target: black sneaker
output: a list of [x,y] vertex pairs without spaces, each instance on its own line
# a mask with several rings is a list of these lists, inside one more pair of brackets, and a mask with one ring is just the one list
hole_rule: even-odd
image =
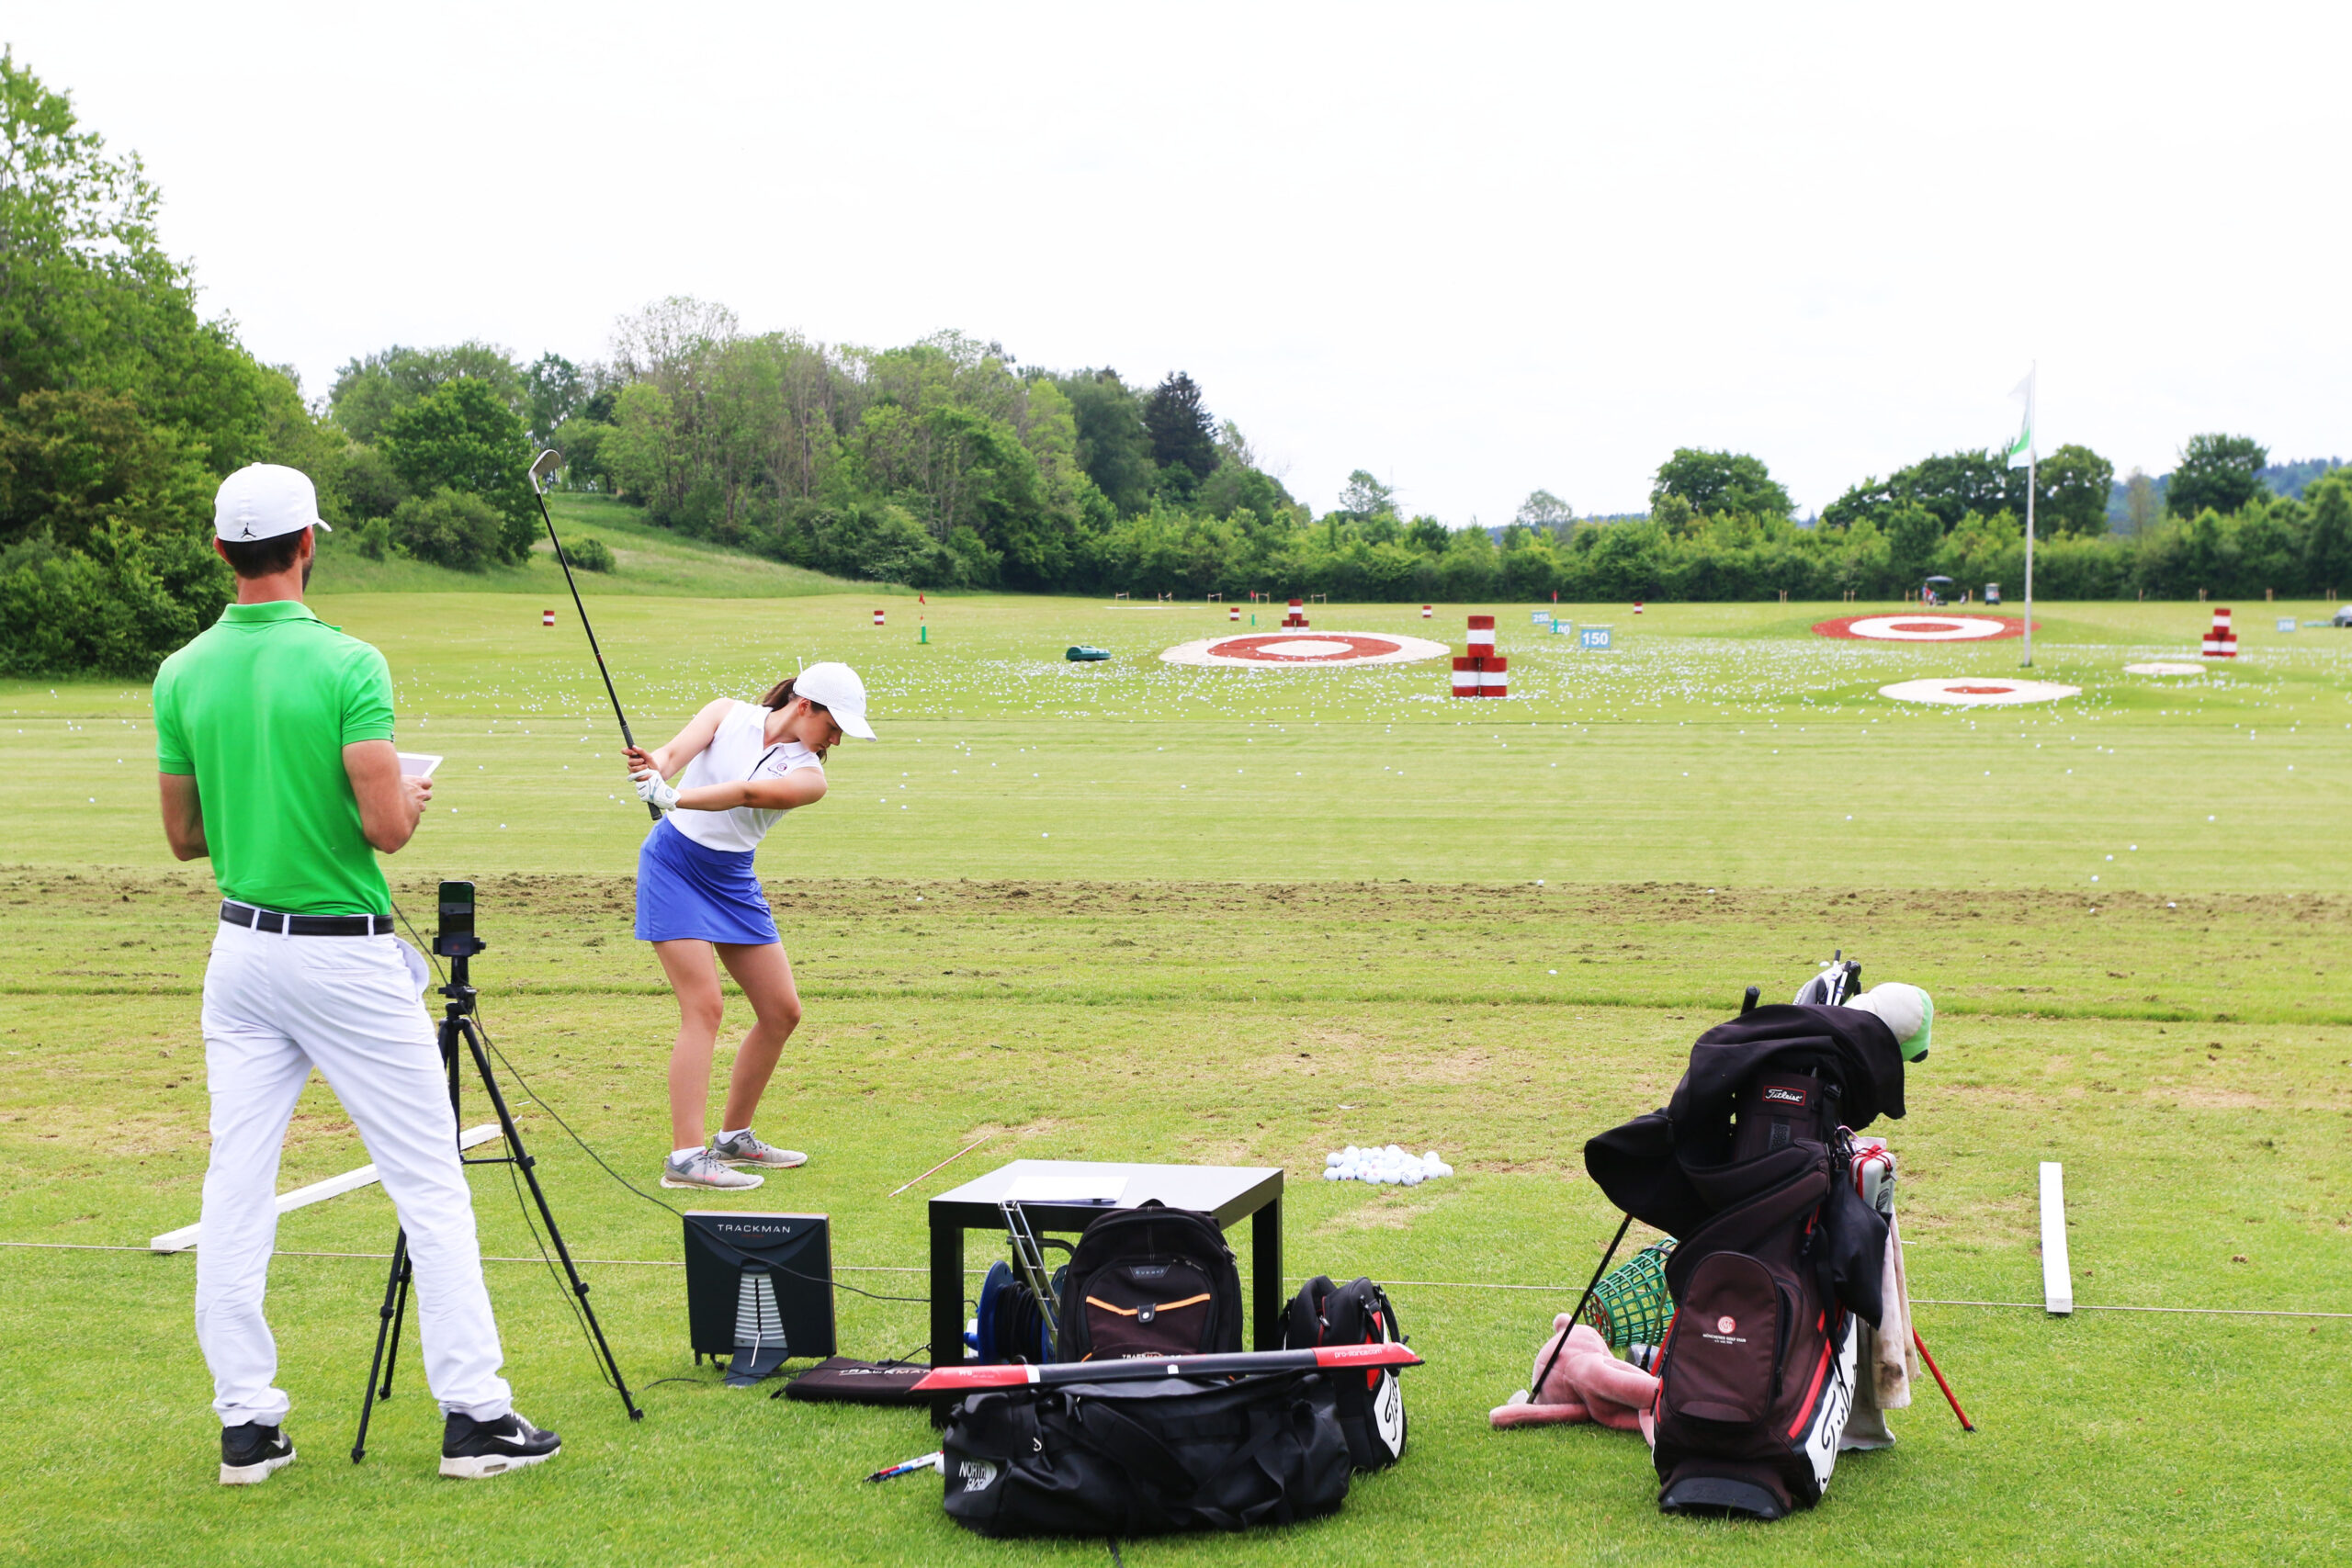
[[250,1423],[221,1428],[220,1483],[225,1485],[255,1484],[295,1460],[296,1450],[278,1426]]
[[477,1421],[459,1413],[449,1413],[446,1418],[441,1476],[466,1479],[486,1478],[544,1461],[560,1452],[558,1434],[537,1428],[517,1413],[492,1421]]

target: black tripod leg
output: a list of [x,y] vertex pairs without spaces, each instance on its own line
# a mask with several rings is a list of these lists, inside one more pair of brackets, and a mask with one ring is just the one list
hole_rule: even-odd
[[488,1097],[495,1111],[511,1156],[524,1177],[586,1322],[598,1354],[631,1420],[642,1420],[643,1413],[634,1401],[589,1299],[590,1286],[581,1276],[568,1250],[536,1173],[534,1160],[526,1152],[520,1134],[493,1075],[484,1047],[469,1019],[459,1022]]
[[378,1399],[389,1399],[392,1394],[395,1371],[404,1320],[405,1305],[412,1290],[413,1270],[413,1260],[406,1255],[404,1230],[396,1242],[398,1282],[389,1340],[385,1347],[381,1380],[377,1394]]
[[364,1459],[366,1438],[378,1393],[379,1373],[383,1377],[382,1397],[390,1397],[391,1371],[387,1359],[388,1343],[396,1354],[399,1317],[404,1305],[409,1273],[404,1230],[397,1237],[384,1298],[379,1313],[379,1334],[364,1395],[362,1412],[350,1457],[356,1465]]

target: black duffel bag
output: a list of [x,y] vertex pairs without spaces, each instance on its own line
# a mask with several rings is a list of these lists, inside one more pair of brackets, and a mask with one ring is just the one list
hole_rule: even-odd
[[1234,1382],[1179,1378],[1024,1388],[969,1394],[954,1410],[943,1441],[945,1509],[958,1523],[985,1535],[1133,1536],[1197,1529],[1238,1529],[1313,1517],[1340,1508],[1349,1489],[1351,1461],[1329,1376],[1311,1370],[1250,1376]]

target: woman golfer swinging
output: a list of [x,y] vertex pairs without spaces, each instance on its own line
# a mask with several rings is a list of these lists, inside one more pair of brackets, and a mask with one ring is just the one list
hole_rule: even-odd
[[[665,747],[626,750],[628,765],[639,797],[663,813],[639,850],[635,936],[651,943],[680,1005],[681,1021],[668,1068],[674,1146],[661,1173],[663,1187],[737,1190],[759,1187],[765,1178],[739,1168],[786,1168],[806,1163],[804,1153],[774,1147],[753,1134],[752,1118],[786,1041],[801,1019],[801,1006],[776,927],[753,870],[755,846],[786,812],[821,800],[826,791],[822,757],[845,734],[872,740],[864,684],[846,664],[822,661],[779,683],[757,704],[724,698],[710,703]],[[717,1139],[704,1143],[709,1079],[723,1005],[713,952],[751,1000],[756,1021],[739,1047]]]

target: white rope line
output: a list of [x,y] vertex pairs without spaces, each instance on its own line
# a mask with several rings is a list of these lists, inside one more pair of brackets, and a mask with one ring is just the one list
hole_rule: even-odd
[[[2097,1304],[2076,1303],[2076,1311],[2105,1311],[2205,1315],[2231,1315],[2323,1319],[2352,1319],[2352,1312]],[[1386,1281],[1386,1287],[1567,1293],[1580,1292],[1582,1287],[1575,1285],[1402,1280]],[[150,1253],[150,1247],[131,1246],[0,1241],[0,1247],[40,1249]],[[1913,1304],[1984,1308],[2026,1308],[2044,1310],[2041,1303],[1912,1298]],[[278,1250],[274,1256],[390,1261],[391,1254]],[[574,1258],[576,1265],[684,1268],[684,1261]],[[835,1272],[885,1272],[917,1275],[929,1274],[927,1268],[904,1266],[836,1265]],[[544,1258],[484,1255],[483,1262],[543,1264]],[[967,1276],[985,1274],[984,1269],[966,1268]]]

